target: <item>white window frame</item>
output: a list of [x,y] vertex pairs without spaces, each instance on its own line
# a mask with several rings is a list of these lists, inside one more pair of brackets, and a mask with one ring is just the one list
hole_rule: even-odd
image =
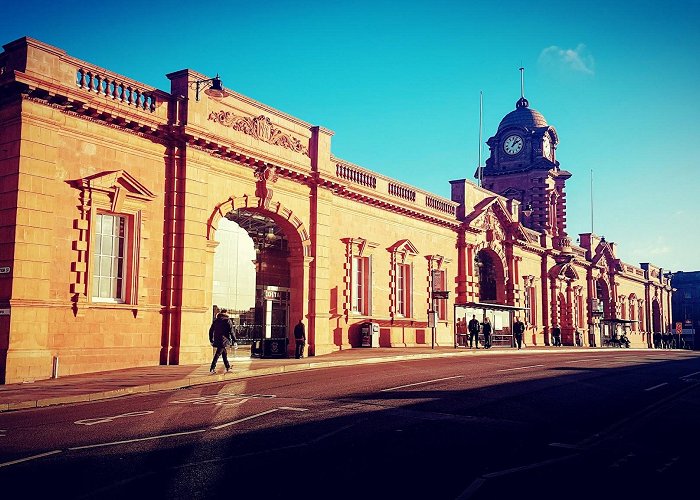
[[351,279],[351,313],[359,315],[370,315],[372,308],[372,278],[371,269],[372,267],[371,256],[352,256]]
[[412,265],[408,263],[396,263],[396,296],[397,314],[404,317],[412,317],[413,307],[413,291],[412,280],[413,274],[412,269]]
[[[127,215],[102,212],[98,212],[95,217],[95,227],[92,257],[92,298],[93,302],[114,303],[126,303],[127,295],[129,272],[129,245],[130,219]],[[111,218],[113,222],[111,235],[98,230],[98,225],[102,230],[106,218]],[[110,253],[103,253],[102,241],[111,238],[112,242]],[[106,281],[109,282],[109,296],[101,296],[100,292]],[[110,260],[108,274],[101,274],[106,260]],[[116,228],[120,226],[120,221],[124,221],[122,234],[115,234]]]

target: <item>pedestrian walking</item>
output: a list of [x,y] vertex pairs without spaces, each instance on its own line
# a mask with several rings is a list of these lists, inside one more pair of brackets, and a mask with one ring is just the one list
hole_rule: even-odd
[[561,331],[559,327],[555,325],[552,330],[553,345],[556,346],[561,346]]
[[210,374],[216,374],[215,370],[218,359],[221,356],[227,372],[232,371],[227,357],[227,353],[226,349],[236,341],[233,330],[233,325],[227,313],[227,309],[222,309],[217,315],[216,319],[212,323],[209,330],[209,337],[210,343],[216,350],[210,368]]
[[519,317],[516,317],[516,321],[513,325],[513,330],[514,332],[517,349],[521,349],[524,331],[525,331],[525,324],[521,321]]
[[295,358],[298,359],[303,358],[305,344],[306,340],[305,327],[301,319],[294,329],[295,345]]
[[491,338],[492,328],[489,317],[485,317],[482,326],[482,331],[484,338],[484,347],[487,349],[491,347]]
[[472,348],[472,341],[474,345],[478,350],[478,338],[480,330],[480,326],[479,322],[473,314],[473,318],[469,321],[468,325],[469,337],[469,348]]

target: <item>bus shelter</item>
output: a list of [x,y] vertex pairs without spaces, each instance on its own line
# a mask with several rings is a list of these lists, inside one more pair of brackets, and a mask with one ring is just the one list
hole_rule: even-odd
[[620,347],[625,346],[629,347],[628,333],[631,333],[631,328],[632,324],[640,322],[637,320],[630,320],[615,318],[605,318],[600,320],[600,345],[605,347],[609,346]]
[[[514,347],[514,340],[512,330],[512,325],[516,316],[527,308],[491,303],[470,302],[465,304],[455,304],[454,315],[455,319],[454,324],[454,347],[465,347],[469,345],[469,335],[467,329],[467,325],[474,315],[481,324],[487,316],[492,324],[492,330],[491,345],[494,347]],[[483,344],[483,337],[480,333],[479,342]]]

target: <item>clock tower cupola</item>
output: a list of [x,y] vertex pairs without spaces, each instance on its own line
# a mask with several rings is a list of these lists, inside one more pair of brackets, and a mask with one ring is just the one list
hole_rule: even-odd
[[552,235],[555,246],[564,246],[566,237],[566,215],[565,182],[572,174],[561,169],[556,157],[556,149],[560,141],[555,128],[549,125],[542,114],[530,107],[528,101],[524,96],[521,67],[521,98],[517,101],[515,110],[507,114],[500,122],[496,134],[487,141],[490,151],[490,155],[481,171],[477,171],[476,176],[481,177],[482,187],[508,198],[521,201],[522,206],[532,210],[530,215],[521,214],[521,221],[526,227]]

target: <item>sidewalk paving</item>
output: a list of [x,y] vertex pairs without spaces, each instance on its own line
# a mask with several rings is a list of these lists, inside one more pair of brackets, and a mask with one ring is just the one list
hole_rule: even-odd
[[30,382],[0,385],[0,412],[30,408],[114,398],[126,395],[174,389],[223,381],[317,368],[386,362],[435,357],[469,356],[546,351],[550,352],[578,350],[582,348],[556,348],[544,347],[528,347],[520,351],[512,348],[473,349],[448,347],[376,348],[354,348],[320,356],[303,358],[269,359],[250,358],[248,349],[229,357],[233,370],[224,374],[223,365],[219,360],[217,375],[209,375],[209,364],[140,367],[101,372],[66,376],[53,379]]

